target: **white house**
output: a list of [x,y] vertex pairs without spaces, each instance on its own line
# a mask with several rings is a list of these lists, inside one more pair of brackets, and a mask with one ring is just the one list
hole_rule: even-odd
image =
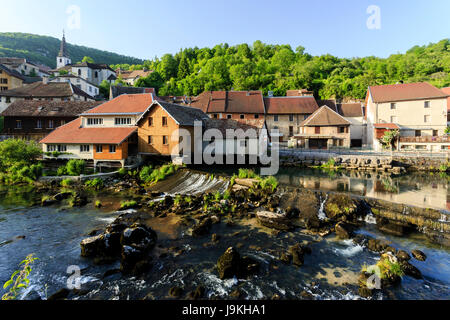
[[52,82],[67,82],[72,84],[85,92],[90,95],[95,97],[95,96],[99,95],[99,86],[96,85],[80,77],[70,74],[66,74],[68,75],[61,75],[54,78],[49,81]]

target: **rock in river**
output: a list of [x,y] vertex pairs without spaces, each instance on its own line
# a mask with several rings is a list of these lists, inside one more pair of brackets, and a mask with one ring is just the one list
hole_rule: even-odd
[[245,256],[241,258],[240,254],[239,254],[235,248],[231,247],[226,250],[226,251],[219,259],[217,263],[217,267],[219,274],[220,279],[227,279],[235,277],[245,277],[252,274],[258,272],[259,268],[259,263],[255,260],[250,257]]
[[417,260],[421,261],[425,261],[427,258],[426,254],[419,250],[412,250],[412,252],[411,252],[413,257]]
[[341,239],[345,240],[346,239],[350,239],[352,236],[352,231],[350,227],[350,226],[345,223],[341,222],[339,222],[335,227],[335,231],[337,236]]
[[291,231],[295,228],[294,227],[290,220],[284,215],[271,212],[267,211],[257,212],[257,218],[260,224],[266,227],[271,228],[278,230],[285,231]]

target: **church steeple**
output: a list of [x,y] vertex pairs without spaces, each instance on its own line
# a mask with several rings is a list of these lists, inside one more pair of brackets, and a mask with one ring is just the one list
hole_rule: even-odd
[[60,47],[60,50],[57,57],[57,68],[60,68],[68,65],[71,64],[71,59],[70,59],[68,54],[64,29],[63,31],[63,35]]
[[65,33],[63,29],[63,35],[60,47],[60,51],[59,52],[58,57],[64,57],[68,58],[68,56],[66,46]]

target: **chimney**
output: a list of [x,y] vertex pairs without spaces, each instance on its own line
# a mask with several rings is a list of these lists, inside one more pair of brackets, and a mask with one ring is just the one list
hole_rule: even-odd
[[42,83],[45,85],[47,85],[49,81],[48,77],[44,76],[42,79]]

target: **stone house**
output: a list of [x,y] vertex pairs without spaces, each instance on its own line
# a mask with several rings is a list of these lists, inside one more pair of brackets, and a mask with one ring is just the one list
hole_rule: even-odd
[[293,137],[297,142],[297,147],[308,149],[320,149],[343,148],[350,148],[351,136],[350,122],[327,106],[323,106],[315,112],[300,124],[300,133],[295,135]]

